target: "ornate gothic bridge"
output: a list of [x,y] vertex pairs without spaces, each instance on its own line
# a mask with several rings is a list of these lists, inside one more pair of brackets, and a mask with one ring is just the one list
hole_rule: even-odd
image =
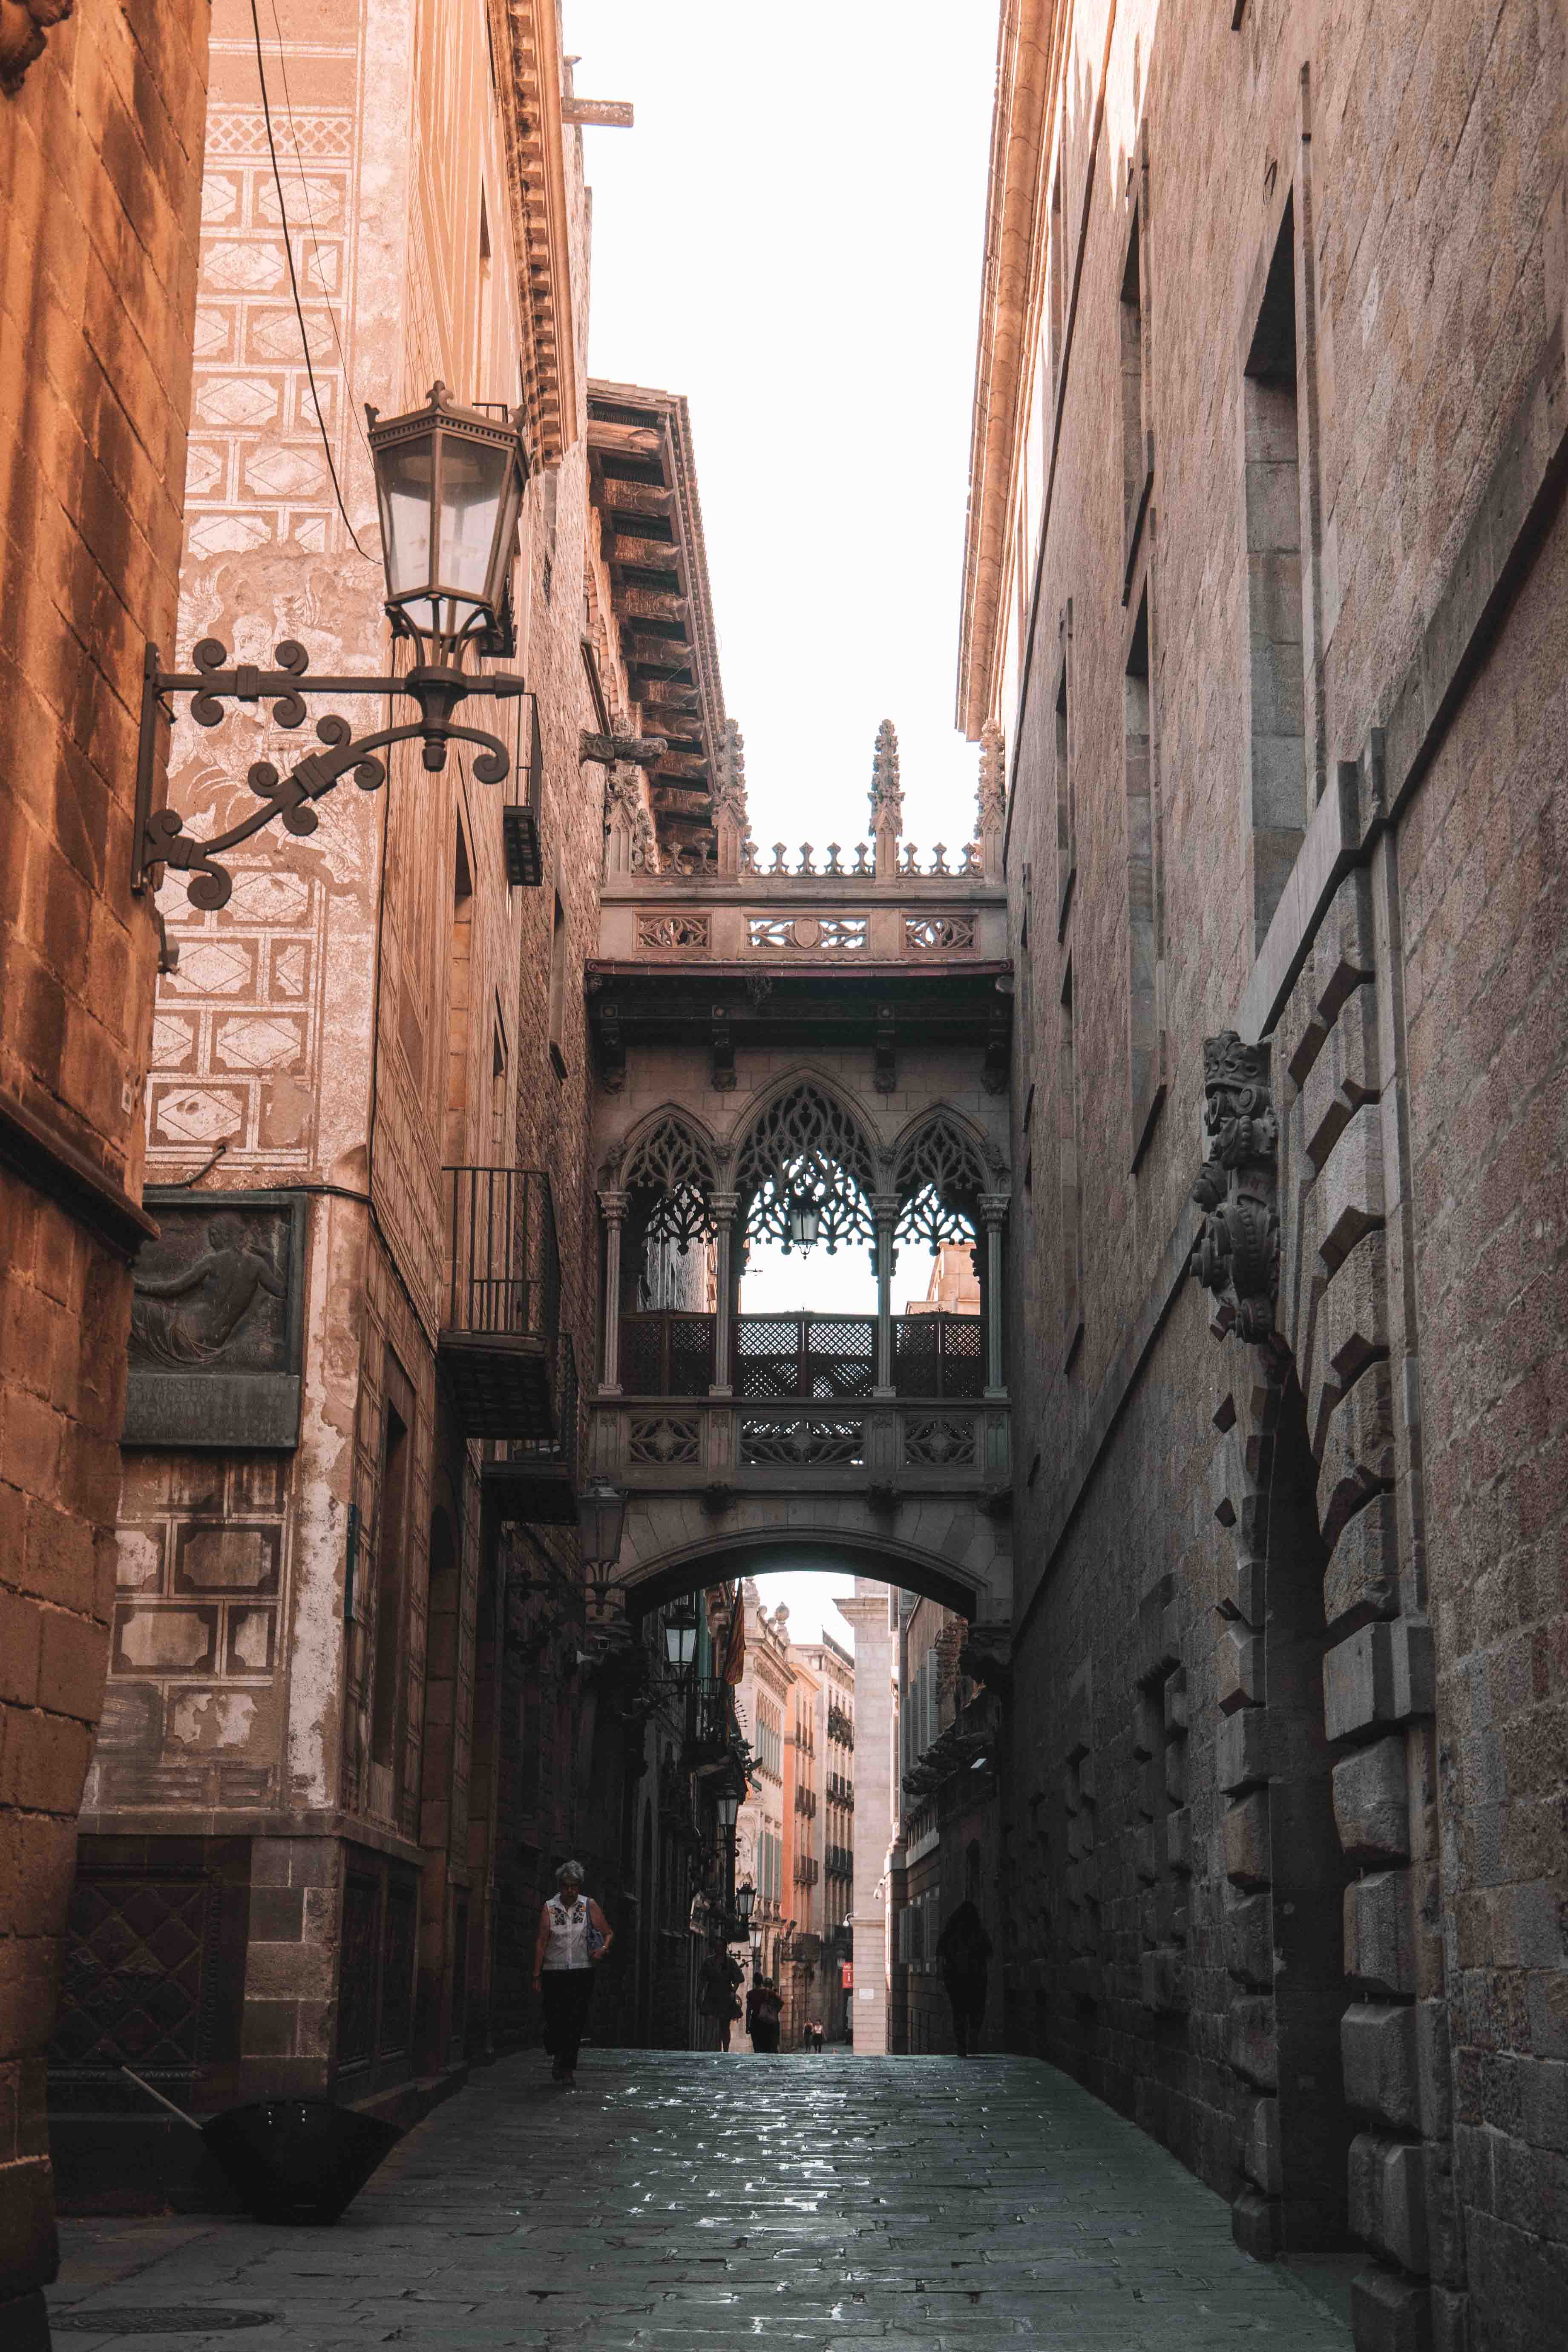
[[[604,1076],[595,1136],[604,1246],[602,1362],[590,1409],[592,1469],[631,1494],[618,1579],[635,1610],[721,1578],[816,1559],[933,1595],[984,1623],[1010,1618],[1009,1414],[1004,1369],[1002,1238],[1009,1204],[1007,1080],[1012,1001],[1000,857],[1000,793],[983,780],[978,840],[949,860],[900,844],[896,743],[884,728],[872,790],[873,839],[847,862],[837,844],[819,865],[808,845],[793,869],[779,844],[765,872],[744,834],[744,803],[734,772],[715,795],[717,850],[692,849],[658,871],[634,795],[615,796],[599,950],[586,980]],[[738,1311],[747,1244],[809,1234],[826,1251],[869,1249],[879,1285],[877,1315],[757,1316]],[[894,1314],[895,1270],[906,1290],[924,1287],[921,1252],[960,1239],[975,1250],[982,1315]]]

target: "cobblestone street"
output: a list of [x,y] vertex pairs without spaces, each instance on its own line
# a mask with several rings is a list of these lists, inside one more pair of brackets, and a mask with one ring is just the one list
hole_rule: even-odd
[[1331,2307],[1349,2263],[1298,2273],[1255,2264],[1233,2247],[1227,2207],[1163,2150],[1058,2072],[1024,2059],[783,2059],[590,2051],[574,2096],[551,2087],[535,2055],[500,2063],[411,2134],[335,2229],[279,2231],[237,2221],[65,2221],[63,2273],[49,2303],[62,2341],[91,2347],[217,2343],[216,2329],[164,2334],[114,2326],[110,2312],[204,2308],[273,2315],[243,2341],[309,2351],[362,2346],[658,2347],[694,2352],[754,2341],[831,2351],[864,2345],[921,2352],[1022,2342],[1089,2352],[1192,2352],[1255,2342],[1278,2352],[1345,2352],[1350,2331]]

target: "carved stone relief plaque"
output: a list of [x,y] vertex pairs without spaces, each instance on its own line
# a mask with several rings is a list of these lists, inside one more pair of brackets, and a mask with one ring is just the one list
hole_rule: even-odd
[[206,1194],[148,1190],[146,1204],[160,1224],[159,1239],[142,1249],[134,1272],[124,1444],[129,1445],[235,1449],[292,1448],[299,1436],[305,1204],[302,1196],[278,1192]]

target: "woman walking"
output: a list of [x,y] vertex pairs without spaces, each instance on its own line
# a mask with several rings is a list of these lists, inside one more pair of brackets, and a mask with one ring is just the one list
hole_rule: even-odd
[[533,1988],[542,2000],[545,2045],[553,2057],[553,2080],[574,2088],[574,2071],[593,1988],[593,1969],[607,1955],[615,1937],[598,1905],[583,1895],[584,1871],[579,1862],[565,1862],[557,1872],[558,1892],[542,1906],[534,1957]]
[[979,2036],[985,2009],[988,1965],[993,1947],[978,1910],[973,1901],[964,1901],[954,1910],[938,1939],[937,1951],[952,2008],[956,2053],[962,2059],[969,2056],[972,2041]]
[[754,2053],[775,2053],[779,2048],[783,2002],[776,1990],[770,1981],[765,1979],[754,1985],[748,1996],[746,2023]]

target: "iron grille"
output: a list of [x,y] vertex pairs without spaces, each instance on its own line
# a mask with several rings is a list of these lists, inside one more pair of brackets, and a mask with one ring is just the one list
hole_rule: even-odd
[[448,1185],[448,1328],[452,1332],[496,1337],[552,1339],[558,1325],[560,1289],[559,1253],[549,1176],[542,1171],[481,1167],[452,1167],[443,1171]]
[[740,1316],[736,1327],[736,1379],[740,1396],[748,1401],[822,1401],[869,1397],[876,1381],[877,1320],[874,1317],[838,1317],[805,1313],[789,1317]]
[[941,1312],[896,1318],[893,1325],[893,1370],[895,1390],[900,1398],[979,1400],[984,1388],[984,1347],[982,1318]]
[[713,1382],[715,1364],[715,1318],[708,1314],[675,1309],[626,1316],[620,1326],[620,1385],[627,1394],[666,1397],[706,1397]]
[[694,1688],[689,1717],[691,1747],[710,1758],[727,1751],[738,1736],[732,1687],[721,1678],[700,1678]]

